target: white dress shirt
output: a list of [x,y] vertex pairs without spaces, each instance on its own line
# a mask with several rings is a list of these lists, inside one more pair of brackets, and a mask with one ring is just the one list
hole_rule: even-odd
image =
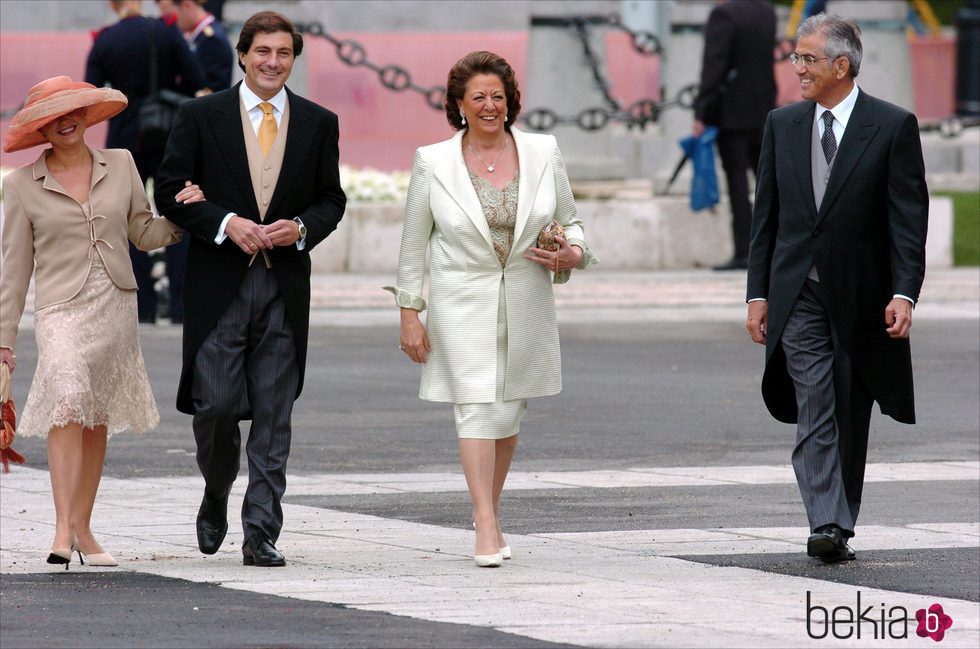
[[834,117],[833,126],[833,132],[839,148],[841,144],[848,122],[853,111],[859,91],[857,84],[853,84],[852,90],[842,101],[832,108],[829,108],[819,103],[817,103],[814,115],[814,121],[818,127],[820,136],[822,139],[825,128],[823,120],[823,115],[825,111],[829,110]]

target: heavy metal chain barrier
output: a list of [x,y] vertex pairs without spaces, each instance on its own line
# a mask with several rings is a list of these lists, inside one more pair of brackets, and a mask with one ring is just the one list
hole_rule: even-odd
[[[609,82],[601,72],[598,60],[588,41],[588,25],[603,24],[630,34],[633,47],[640,55],[651,56],[664,52],[659,39],[651,32],[633,31],[622,24],[617,15],[544,19],[534,19],[548,24],[575,27],[583,45],[583,51],[597,85],[609,108],[588,108],[573,116],[563,116],[548,108],[537,108],[523,114],[517,118],[535,130],[549,130],[558,124],[574,124],[584,130],[595,131],[603,128],[611,121],[621,121],[631,126],[644,126],[657,120],[661,111],[672,106],[692,107],[697,90],[696,86],[685,87],[672,101],[657,102],[647,99],[640,100],[625,108],[611,95]],[[351,39],[339,39],[326,32],[320,22],[297,23],[296,28],[303,34],[325,39],[335,47],[338,58],[351,67],[365,67],[375,72],[381,84],[391,90],[398,92],[407,90],[419,93],[430,107],[436,110],[444,110],[445,87],[439,86],[427,88],[414,83],[409,72],[397,64],[379,65],[369,60],[363,46]]]
[[[632,30],[625,26],[617,14],[605,15],[559,17],[532,17],[532,25],[573,28],[582,44],[583,55],[606,106],[587,108],[574,115],[561,115],[550,108],[534,108],[523,113],[518,119],[534,130],[549,131],[557,125],[574,125],[586,131],[598,131],[614,121],[624,123],[630,128],[638,127],[643,129],[649,124],[657,122],[662,111],[676,107],[692,110],[698,91],[698,84],[686,85],[671,99],[658,102],[650,99],[640,99],[625,108],[611,93],[611,84],[602,72],[600,63],[589,41],[589,27],[599,25],[622,31],[630,35],[632,48],[641,56],[664,55],[664,49],[658,37],[650,32]],[[369,60],[366,50],[361,44],[351,39],[340,39],[325,31],[321,22],[314,21],[306,23],[296,23],[297,30],[306,35],[323,39],[333,45],[340,60],[350,67],[364,67],[376,73],[382,86],[396,92],[410,91],[420,94],[428,106],[435,110],[443,111],[446,89],[442,86],[423,87],[413,82],[409,71],[396,64],[380,65]],[[980,126],[980,118],[964,118],[954,116],[921,125],[922,132],[938,131],[945,137],[957,137],[964,129]],[[777,63],[787,60],[795,49],[795,43],[790,39],[785,39],[777,45],[775,59]],[[0,111],[0,119],[9,120],[22,106]],[[240,31],[242,23],[226,23],[230,32]]]
[[[658,37],[651,32],[631,30],[622,23],[618,14],[546,18],[536,17],[531,20],[534,25],[566,27],[574,29],[582,45],[584,58],[590,69],[593,79],[607,106],[587,108],[574,115],[560,115],[550,108],[535,108],[524,112],[518,119],[534,130],[549,131],[557,125],[571,124],[587,131],[598,131],[613,121],[623,122],[630,128],[636,127],[645,128],[647,124],[657,122],[662,111],[676,107],[692,109],[698,93],[698,84],[682,87],[672,99],[657,102],[650,99],[640,99],[626,108],[611,94],[611,84],[602,73],[599,61],[589,42],[588,29],[589,25],[603,25],[629,34],[633,48],[641,56],[663,55],[665,51]],[[297,29],[307,35],[325,39],[335,47],[338,58],[351,67],[365,67],[375,72],[382,86],[397,92],[408,90],[420,94],[428,105],[435,110],[443,111],[446,88],[442,86],[424,87],[414,83],[409,72],[397,64],[379,65],[369,60],[363,46],[352,39],[338,39],[324,30],[322,22],[297,23]],[[950,116],[937,121],[921,124],[921,132],[939,131],[945,137],[957,137],[964,129],[980,127],[980,118]],[[774,63],[787,61],[795,49],[795,42],[787,37],[776,45]],[[229,25],[233,29],[241,25]]]
[[[623,25],[618,14],[603,16],[574,16],[562,18],[532,18],[532,25],[567,27],[575,30],[581,42],[585,60],[591,71],[596,85],[609,108],[588,108],[573,116],[561,116],[549,109],[532,109],[526,114],[525,121],[536,130],[549,130],[557,124],[574,124],[585,130],[591,131],[601,129],[611,121],[625,122],[629,128],[638,127],[644,129],[648,123],[656,122],[663,110],[675,107],[692,109],[699,90],[697,83],[685,86],[672,99],[658,102],[648,99],[638,100],[624,110],[620,102],[611,96],[609,81],[603,76],[600,66],[588,40],[588,25],[603,25],[624,31],[631,36],[634,49],[641,55],[650,56],[663,54],[664,50],[658,38],[650,32],[635,32]],[[786,61],[795,49],[795,43],[787,38],[778,44],[776,62]]]
[[636,127],[643,128],[659,119],[660,112],[673,106],[692,107],[697,91],[697,86],[689,86],[682,89],[673,100],[658,102],[648,99],[641,99],[626,107],[612,95],[610,82],[602,72],[600,63],[589,41],[589,27],[597,25],[607,26],[630,34],[633,49],[642,56],[653,56],[662,54],[664,50],[658,37],[651,32],[631,30],[622,23],[618,14],[606,15],[555,17],[532,17],[531,26],[566,27],[574,30],[582,46],[583,56],[592,76],[595,86],[603,97],[606,107],[589,107],[574,115],[559,115],[556,111],[546,108],[530,109],[519,118],[534,130],[547,131],[560,124],[571,124],[587,131],[601,130],[611,121],[623,122],[630,128]]

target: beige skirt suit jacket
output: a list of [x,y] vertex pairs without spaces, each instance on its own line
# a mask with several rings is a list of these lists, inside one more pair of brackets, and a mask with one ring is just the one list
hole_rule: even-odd
[[120,289],[134,292],[137,287],[128,251],[128,240],[142,250],[152,250],[180,240],[180,230],[166,219],[154,217],[144,191],[143,185],[130,152],[122,149],[92,150],[93,166],[89,201],[83,205],[70,196],[48,170],[45,150],[32,166],[20,168],[7,175],[3,182],[2,274],[0,278],[0,346],[13,349],[32,273],[35,278],[35,310],[69,301],[81,291],[88,277],[94,255],[99,257],[113,283]]
[[[497,320],[500,291],[504,291],[507,317],[507,363],[503,397],[505,401],[557,394],[562,388],[560,350],[552,284],[568,281],[570,270],[555,275],[542,266],[526,259],[523,252],[535,245],[539,233],[554,217],[564,228],[567,241],[580,246],[585,252],[579,269],[598,262],[585,244],[583,224],[578,218],[565,167],[554,136],[525,133],[514,127],[511,131],[519,159],[519,186],[517,219],[511,251],[503,266],[495,253],[489,228],[462,156],[462,130],[449,140],[417,149],[406,204],[396,287],[384,287],[395,294],[398,306],[427,311],[426,327],[432,349],[422,369],[420,399],[461,404],[495,402],[497,382]],[[427,250],[429,254],[429,281],[428,304],[423,298],[423,279]]]

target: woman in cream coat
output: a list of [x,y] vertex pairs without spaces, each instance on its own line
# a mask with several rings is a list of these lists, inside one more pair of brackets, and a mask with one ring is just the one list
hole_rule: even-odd
[[[124,150],[92,150],[83,143],[86,127],[119,113],[127,104],[122,93],[57,76],[33,87],[5,136],[3,148],[8,152],[51,144],[33,164],[14,171],[4,179],[3,268],[0,277],[0,361],[15,369],[15,341],[32,273],[35,279],[35,334],[39,350],[37,367],[18,431],[22,436],[48,436],[48,458],[56,518],[54,541],[46,562],[68,566],[74,550],[92,566],[118,565],[91,534],[90,521],[105,456],[108,435],[126,429],[143,432],[160,422],[139,347],[135,292],[137,287],[129,258],[127,239],[145,251],[179,241],[180,231],[165,219],[153,217],[131,154]],[[195,185],[184,190],[184,199],[197,200],[200,190]]]
[[[476,535],[475,561],[480,567],[496,567],[512,554],[500,530],[499,499],[517,444],[517,434],[529,398],[557,394],[561,389],[561,363],[552,284],[566,282],[571,271],[597,262],[585,242],[562,159],[554,136],[525,133],[512,126],[520,108],[520,93],[510,64],[491,52],[473,52],[457,62],[449,72],[446,103],[447,119],[457,133],[452,139],[421,148],[416,152],[406,206],[396,287],[390,287],[401,310],[401,349],[414,361],[422,364],[421,399],[454,403],[461,461],[471,497]],[[553,219],[564,227],[556,252],[536,247],[539,234]],[[426,250],[429,254],[429,304],[422,297]],[[428,308],[425,326],[420,319],[419,312]]]

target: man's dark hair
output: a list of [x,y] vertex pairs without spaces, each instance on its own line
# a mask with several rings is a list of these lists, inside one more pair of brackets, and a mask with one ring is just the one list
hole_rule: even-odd
[[[290,35],[292,39],[294,57],[298,58],[302,54],[303,44],[303,37],[295,28],[292,22],[283,15],[273,11],[262,11],[251,16],[243,25],[236,48],[240,54],[247,54],[257,33],[269,33],[284,32]],[[238,65],[245,72],[245,68],[239,58]]]

